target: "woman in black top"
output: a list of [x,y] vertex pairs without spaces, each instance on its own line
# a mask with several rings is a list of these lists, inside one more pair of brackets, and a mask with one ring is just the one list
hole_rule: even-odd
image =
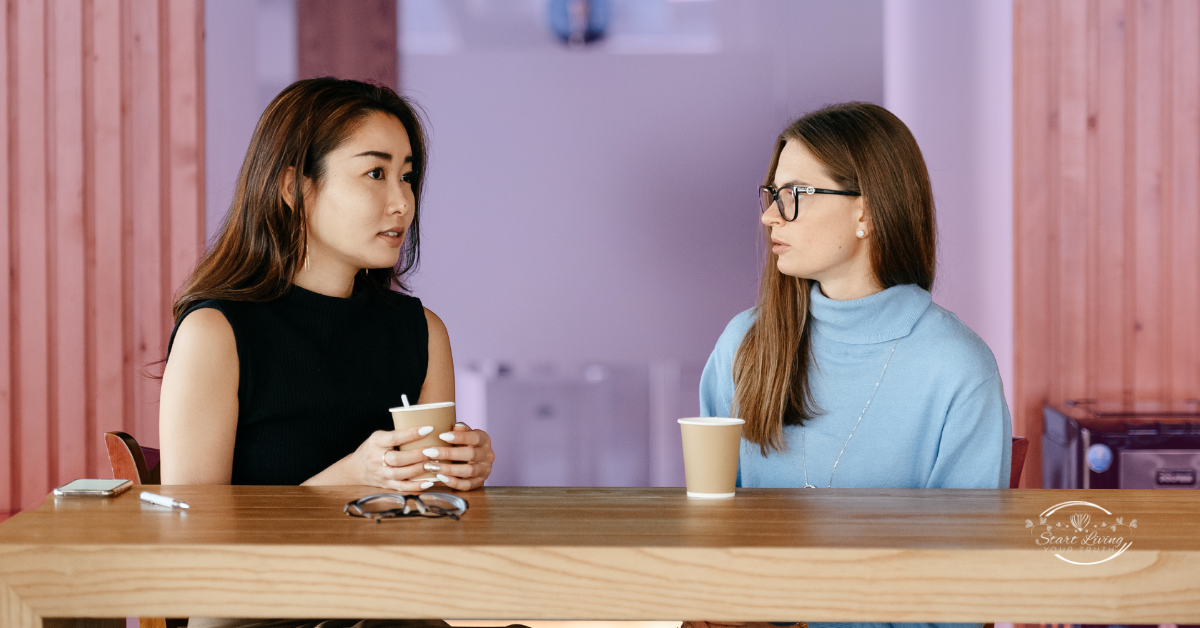
[[395,447],[421,438],[429,429],[394,430],[388,408],[402,405],[402,394],[412,403],[454,401],[454,379],[449,338],[441,320],[403,290],[400,278],[416,264],[419,248],[419,200],[426,153],[421,123],[408,103],[389,89],[359,82],[327,78],[298,81],[279,94],[260,118],[241,170],[233,204],[218,238],[182,290],[173,310],[176,321],[162,383],[160,413],[163,484],[249,484],[366,485],[416,493],[434,484],[410,479],[431,470],[450,488],[469,491],[484,484],[494,458],[487,433],[460,424],[441,436],[445,447],[399,452]]

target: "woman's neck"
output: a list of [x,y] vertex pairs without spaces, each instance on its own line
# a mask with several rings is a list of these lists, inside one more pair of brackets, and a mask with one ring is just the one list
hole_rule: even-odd
[[342,257],[324,247],[320,243],[310,240],[305,250],[306,256],[295,279],[295,285],[315,293],[338,298],[348,298],[352,295],[356,275],[359,269]]
[[821,293],[829,299],[841,301],[859,299],[881,292],[884,288],[873,273],[847,277],[818,280]]
[[295,279],[295,285],[315,293],[338,298],[348,298],[353,294],[354,278],[357,271],[351,272],[339,272],[323,264],[311,263],[301,267]]

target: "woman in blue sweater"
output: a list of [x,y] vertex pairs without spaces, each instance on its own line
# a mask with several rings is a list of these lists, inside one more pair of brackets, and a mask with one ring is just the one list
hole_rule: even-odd
[[1011,424],[996,363],[986,344],[951,313],[932,302],[936,239],[933,197],[926,165],[913,136],[897,117],[876,104],[848,103],[812,112],[789,125],[777,140],[760,196],[761,219],[769,245],[757,307],[735,316],[719,339],[700,380],[701,413],[706,416],[736,416],[746,420],[739,467],[740,487],[869,488],[1000,488],[1008,486],[1011,445]]

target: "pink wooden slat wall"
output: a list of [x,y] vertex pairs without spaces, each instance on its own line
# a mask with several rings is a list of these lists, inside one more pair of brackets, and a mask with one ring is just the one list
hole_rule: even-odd
[[114,430],[130,431],[143,443],[156,446],[158,381],[146,375],[159,372],[171,323],[169,304],[203,250],[202,0],[6,0],[0,15],[0,66],[7,74],[0,106],[0,139],[5,147],[0,174],[4,235],[0,240],[0,257],[8,267],[0,276],[0,355],[0,513],[37,506],[54,486],[78,477],[111,477],[101,434]]
[[1200,4],[1192,0],[1016,0],[1014,20],[1015,296],[1015,432],[1032,440],[1024,484],[1041,486],[1041,405],[1083,398],[1122,401],[1180,401],[1200,397],[1200,61]]
[[[14,206],[9,167],[12,141],[10,125],[3,121],[11,120],[7,94],[5,98],[0,98],[0,145],[4,150],[0,152],[0,203],[4,203],[5,210],[0,216],[3,228],[0,234],[0,262],[5,263],[5,272],[0,272],[0,293],[5,301],[0,310],[0,368],[0,456],[5,456],[3,468],[5,474],[0,483],[0,517],[4,516],[3,509],[12,505],[17,470],[11,454],[15,447],[14,432],[13,348],[12,333],[14,323],[11,274],[12,258],[12,243],[15,224],[10,208]],[[9,16],[7,11],[0,11],[0,68],[8,68],[10,64]]]
[[14,475],[15,491],[22,495],[37,493],[49,483],[49,391],[48,281],[47,185],[49,178],[47,156],[45,43],[47,26],[44,5],[37,0],[19,0],[9,10],[12,21],[10,53],[15,59],[7,83],[14,93],[9,97],[16,110],[9,115],[15,123],[9,143],[11,199],[14,203],[8,208],[14,219],[11,259],[16,258],[10,304],[15,320],[12,326],[14,366],[14,443],[21,452],[36,452],[36,457],[21,465]]
[[51,302],[47,308],[51,322],[51,353],[50,442],[57,450],[57,466],[53,470],[58,478],[88,476],[88,448],[83,440],[69,436],[87,433],[85,406],[86,370],[79,348],[85,345],[86,296],[79,286],[85,273],[86,227],[84,211],[84,183],[85,161],[83,148],[84,130],[83,41],[81,37],[83,13],[80,3],[65,4],[56,2],[49,4],[47,14],[52,25],[48,48],[56,52],[51,66],[48,110],[52,112],[52,125],[49,131],[50,163],[55,164],[48,206],[52,234],[50,258],[51,268]]

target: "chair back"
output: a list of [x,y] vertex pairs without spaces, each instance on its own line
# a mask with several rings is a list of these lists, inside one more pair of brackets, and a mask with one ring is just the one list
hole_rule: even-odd
[[[132,436],[123,432],[108,432],[104,435],[114,479],[128,479],[137,484],[160,484],[160,454],[158,449],[140,446]],[[188,618],[153,618],[143,617],[138,619],[138,628],[187,628]]]
[[141,447],[131,435],[123,432],[106,432],[105,437],[111,468],[115,479],[125,479],[130,480],[136,484],[160,484],[159,455],[159,450],[147,447]]
[[1009,488],[1014,489],[1018,488],[1020,479],[1029,445],[1029,441],[1023,437],[1012,437],[1012,446],[1010,480],[1010,484]]

